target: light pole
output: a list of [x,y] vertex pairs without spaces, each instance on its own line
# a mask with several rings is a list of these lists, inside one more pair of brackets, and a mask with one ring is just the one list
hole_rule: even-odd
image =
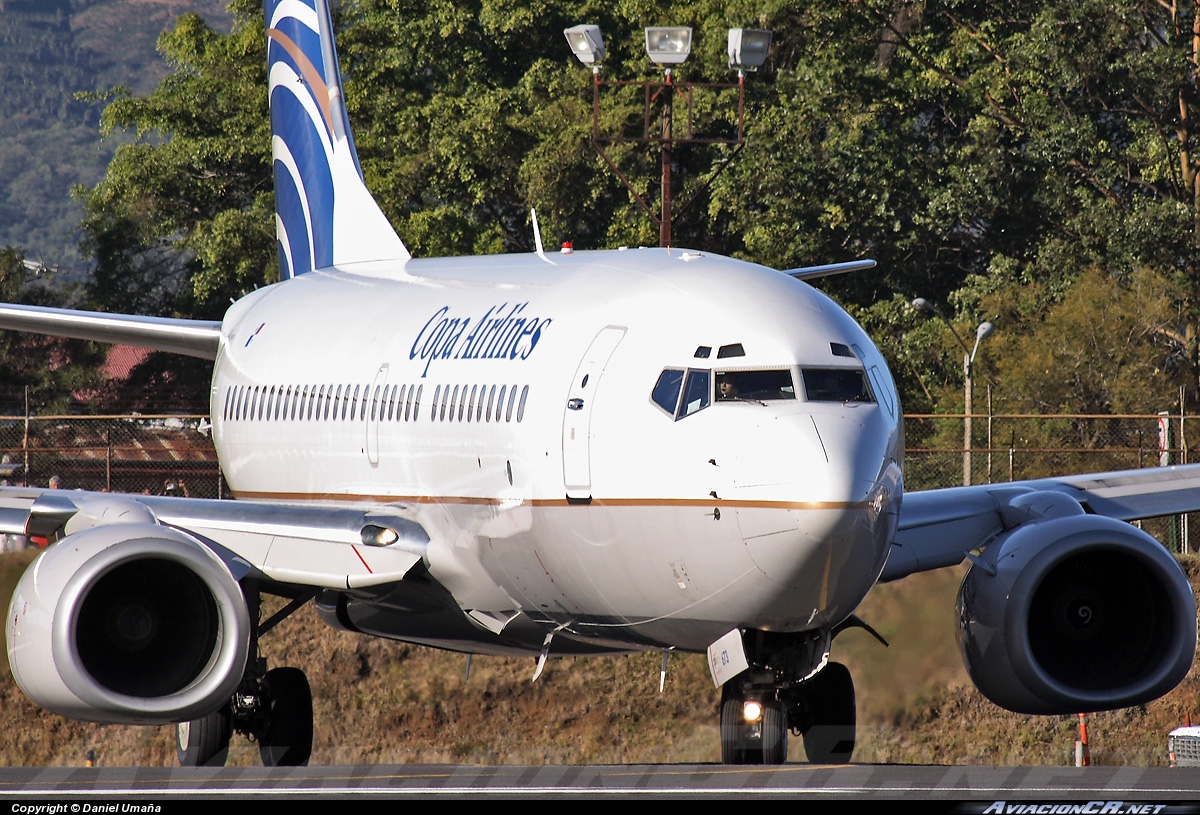
[[[674,82],[673,67],[685,63],[691,51],[692,31],[691,27],[649,27],[645,29],[646,56],[664,72],[664,81],[603,81],[600,77],[605,51],[600,28],[594,25],[578,25],[563,30],[573,54],[593,72],[593,145],[601,157],[659,228],[661,247],[671,247],[673,218],[688,208],[711,182],[731,161],[745,143],[744,116],[745,73],[762,67],[769,53],[772,31],[730,28],[728,35],[728,65],[738,73],[738,84]],[[683,206],[674,210],[672,198],[672,173],[673,147],[678,144],[727,144],[736,148],[709,177]],[[655,213],[605,151],[603,145],[622,142],[658,143],[661,151],[661,188],[659,213]],[[706,138],[696,136],[693,130],[693,103],[695,89],[717,90],[736,87],[738,91],[738,121],[736,138]],[[632,86],[644,87],[643,133],[639,136],[602,134],[598,123],[601,87]],[[662,136],[650,135],[652,106],[660,99],[662,108]],[[686,124],[677,136],[673,120],[676,93],[681,96],[681,108],[686,108]]]
[[950,321],[929,301],[924,298],[917,298],[912,301],[913,308],[925,316],[936,315],[948,326],[952,334],[964,352],[963,368],[964,374],[964,431],[963,454],[963,486],[970,486],[972,481],[972,430],[973,408],[972,400],[973,394],[973,363],[981,341],[994,333],[994,324],[986,321],[977,325],[974,346],[969,349]]

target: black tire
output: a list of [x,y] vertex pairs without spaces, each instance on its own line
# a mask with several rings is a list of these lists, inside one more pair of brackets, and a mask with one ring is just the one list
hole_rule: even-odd
[[305,766],[311,755],[313,735],[313,714],[311,693],[308,681],[303,671],[295,668],[277,668],[267,672],[264,680],[268,713],[268,721],[265,732],[259,742],[261,760],[264,766]]
[[743,717],[743,697],[737,681],[732,679],[723,686],[720,713],[721,759],[723,764],[738,765],[746,763],[746,751],[743,747],[746,733],[746,727]]
[[760,724],[761,730],[761,746],[760,755],[762,764],[767,765],[785,764],[787,758],[788,742],[788,727],[785,706],[778,702],[764,702],[762,719]]
[[227,707],[223,708],[199,719],[178,723],[176,727],[177,758],[180,766],[189,767],[223,767],[227,760],[232,731],[232,720]]
[[743,716],[744,696],[738,682],[732,681],[723,686],[721,708],[721,739],[722,763],[734,765],[755,764],[782,764],[787,760],[788,730],[785,706],[778,702],[764,701],[762,720],[756,725],[746,723]]
[[843,664],[831,662],[805,685],[805,701],[810,714],[812,724],[803,734],[806,755],[810,763],[821,764],[849,764],[855,746],[856,730],[856,707],[853,681],[849,671]]

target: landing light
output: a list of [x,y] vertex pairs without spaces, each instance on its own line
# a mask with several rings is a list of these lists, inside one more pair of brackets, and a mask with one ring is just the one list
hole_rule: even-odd
[[763,707],[760,702],[752,700],[745,700],[743,708],[743,717],[746,722],[756,722],[761,719],[763,712]]
[[391,528],[383,527],[372,524],[369,524],[362,527],[360,534],[362,543],[368,546],[387,546],[392,544],[399,540],[399,536],[397,532]]

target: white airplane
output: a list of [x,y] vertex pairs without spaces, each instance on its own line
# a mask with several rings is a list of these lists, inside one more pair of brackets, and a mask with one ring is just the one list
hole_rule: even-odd
[[[721,692],[722,761],[781,763],[791,731],[814,762],[849,762],[854,745],[855,699],[849,671],[830,659],[832,643],[875,583],[971,560],[959,597],[960,649],[982,693],[1010,710],[1059,715],[1140,704],[1166,693],[1188,673],[1196,643],[1196,610],[1190,585],[1172,556],[1128,520],[1200,509],[1200,467],[1179,467],[903,494],[901,407],[884,359],[858,324],[802,279],[872,264],[855,262],[788,272],[678,248],[413,260],[368,192],[355,156],[325,0],[267,0],[266,9],[281,281],[234,303],[220,323],[3,306],[0,327],[137,345],[214,360],[210,416],[221,465],[237,502],[14,488],[0,491],[0,530],[55,540],[21,578],[5,624],[13,677],[38,705],[73,719],[177,726],[179,758],[186,765],[222,764],[233,730],[256,738],[268,766],[306,763],[314,729],[308,680],[295,668],[266,669],[257,642],[284,616],[313,599],[327,623],[346,630],[476,654],[553,656],[644,651],[705,652]],[[263,593],[293,600],[269,620],[260,619]]]

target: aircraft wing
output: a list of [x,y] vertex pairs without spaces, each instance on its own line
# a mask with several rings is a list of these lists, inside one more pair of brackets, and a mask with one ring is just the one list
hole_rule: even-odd
[[0,304],[0,328],[110,343],[124,344],[211,360],[216,360],[221,334],[221,322],[114,314],[35,306]]
[[894,544],[879,582],[888,582],[914,573],[960,564],[968,554],[1030,519],[1033,514],[1064,496],[1078,503],[1084,513],[1125,521],[1130,521],[1200,510],[1200,464],[1101,473],[905,493]]
[[403,505],[384,505],[374,508],[326,506],[299,506],[265,502],[134,495],[40,489],[0,488],[0,532],[54,540],[81,524],[111,523],[113,517],[144,507],[156,523],[185,532],[209,548],[277,582],[344,590],[400,580],[423,556],[430,537]]

